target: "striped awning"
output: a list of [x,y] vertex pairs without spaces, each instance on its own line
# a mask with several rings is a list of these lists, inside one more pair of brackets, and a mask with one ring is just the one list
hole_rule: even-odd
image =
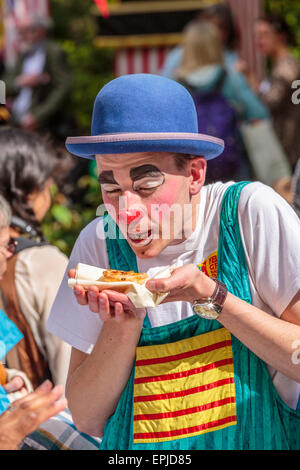
[[[170,1],[166,0],[161,2],[153,1],[127,1],[114,3],[109,5],[110,17],[104,17],[98,14],[99,34],[95,40],[95,44],[99,47],[112,47],[116,49],[115,56],[115,76],[133,73],[159,73],[170,49],[181,42],[181,33],[185,25],[202,9],[215,3],[219,3],[220,0],[207,0],[197,1],[193,0],[181,1]],[[246,61],[254,75],[261,79],[264,73],[264,61],[255,43],[253,30],[255,21],[262,11],[263,0],[226,0],[232,10],[240,37],[240,57]]]

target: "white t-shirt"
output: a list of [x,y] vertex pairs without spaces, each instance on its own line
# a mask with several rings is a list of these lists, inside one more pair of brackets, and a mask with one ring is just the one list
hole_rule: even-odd
[[[253,305],[272,315],[279,317],[288,305],[300,288],[300,221],[289,204],[270,188],[258,182],[245,186],[241,193],[239,203],[239,223],[247,264]],[[224,192],[231,183],[216,183],[202,188],[196,229],[187,240],[179,244],[166,247],[157,257],[148,259],[137,259],[139,272],[147,272],[152,275],[163,267],[176,263],[180,265],[190,263],[200,265],[210,275],[216,275],[219,225],[220,210]],[[91,352],[101,330],[102,322],[98,315],[92,313],[87,306],[79,306],[72,291],[67,285],[67,271],[55,301],[47,325],[49,330],[74,347],[86,353]],[[70,258],[68,269],[74,267],[80,262],[104,268],[109,268],[102,219],[98,218],[91,222],[81,233],[77,240]],[[147,309],[148,317],[153,327],[175,322],[193,314],[191,304],[186,302],[171,302]],[[270,374],[274,384],[283,400],[292,408],[296,408],[300,391],[300,384],[269,367]]]

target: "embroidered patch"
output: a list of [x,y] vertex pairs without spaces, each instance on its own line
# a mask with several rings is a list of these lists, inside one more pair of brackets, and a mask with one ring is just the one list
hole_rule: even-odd
[[147,443],[168,441],[197,435],[214,431],[237,423],[232,349],[230,332],[223,328],[211,332],[176,342],[162,345],[137,347],[134,387],[134,406],[133,439],[134,443]]
[[217,277],[217,257],[218,253],[216,250],[215,252],[209,255],[208,258],[198,265],[198,267],[200,267],[202,272],[204,272],[207,276],[212,277]]

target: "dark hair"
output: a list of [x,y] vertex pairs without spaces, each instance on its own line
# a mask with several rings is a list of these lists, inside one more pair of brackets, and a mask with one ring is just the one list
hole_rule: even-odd
[[225,48],[232,50],[236,49],[238,41],[238,35],[233,16],[231,11],[229,7],[225,4],[217,4],[209,7],[205,9],[200,13],[199,18],[207,21],[215,19],[219,21],[222,28],[226,33],[226,37]]
[[297,45],[296,37],[288,24],[284,18],[276,14],[267,14],[260,16],[257,20],[257,22],[263,22],[267,23],[272,26],[273,29],[276,33],[284,35],[288,44],[291,46],[293,46]]
[[178,170],[182,170],[186,167],[187,161],[188,161],[198,157],[193,155],[187,154],[183,154],[177,153],[179,154],[175,154],[175,163]]
[[24,130],[6,127],[8,128],[0,128],[0,192],[11,206],[12,214],[22,219],[33,227],[39,236],[42,237],[40,223],[36,220],[34,212],[28,202],[28,198],[30,194],[41,191],[53,173],[57,164],[57,159],[53,149],[47,141],[39,135]]

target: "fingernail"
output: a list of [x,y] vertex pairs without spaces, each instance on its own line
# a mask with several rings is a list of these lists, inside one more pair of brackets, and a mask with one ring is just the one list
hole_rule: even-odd
[[90,291],[89,294],[90,295],[95,298],[97,297],[98,293],[94,292],[95,291]]
[[40,389],[45,390],[48,388],[49,388],[50,385],[52,385],[51,381],[47,379],[47,380],[44,381],[39,387]]
[[152,291],[153,291],[157,290],[155,288],[155,281],[149,281],[147,284],[148,289]]

